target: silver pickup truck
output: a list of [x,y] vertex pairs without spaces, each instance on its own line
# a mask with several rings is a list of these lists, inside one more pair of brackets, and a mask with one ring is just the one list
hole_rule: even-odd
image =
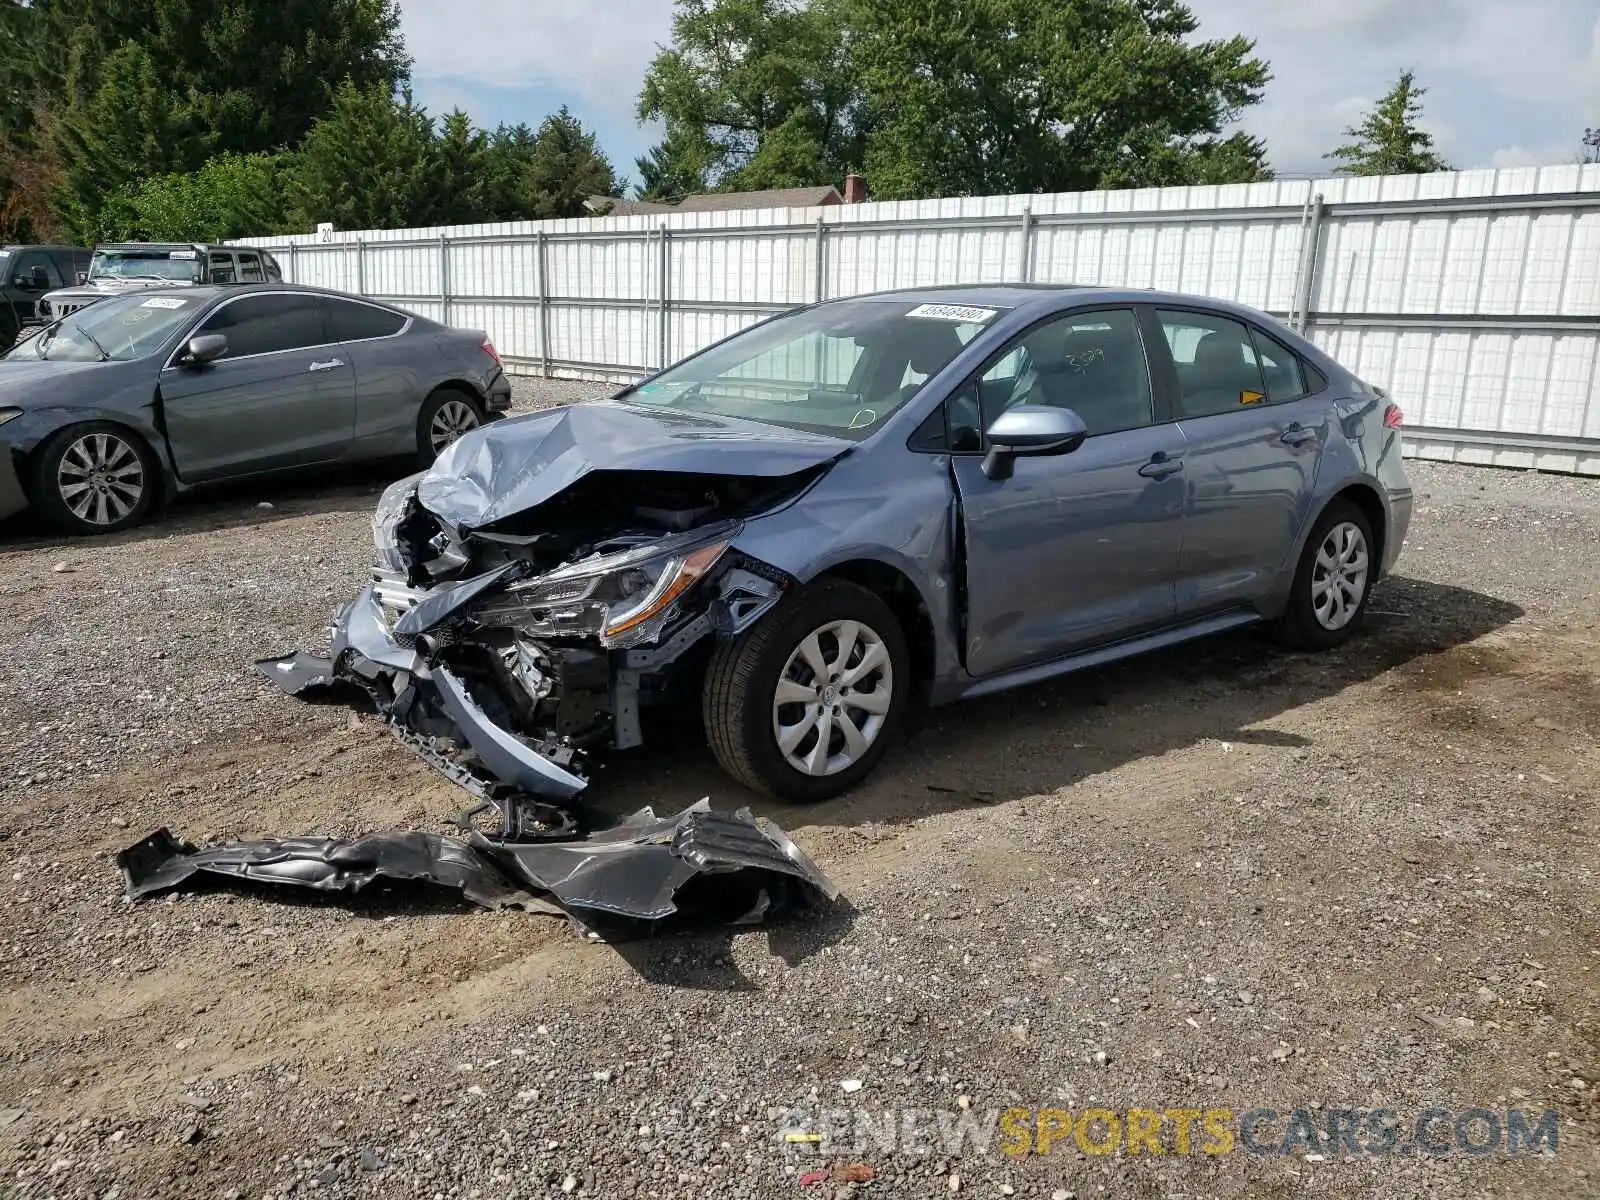
[[80,276],[75,286],[49,292],[40,299],[32,325],[45,326],[105,298],[138,289],[189,284],[282,282],[282,271],[272,255],[254,248],[182,243],[127,243],[102,245],[95,250],[87,272]]

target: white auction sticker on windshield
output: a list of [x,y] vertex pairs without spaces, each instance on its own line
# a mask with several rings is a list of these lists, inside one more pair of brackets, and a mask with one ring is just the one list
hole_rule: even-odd
[[144,301],[140,307],[148,309],[159,309],[176,310],[181,309],[187,305],[188,301],[184,299],[171,297],[152,297]]
[[962,323],[984,324],[997,316],[997,310],[986,308],[944,304],[922,304],[905,314],[909,317],[940,320]]
[[197,257],[197,253],[192,250],[176,250],[169,253],[169,260],[193,260]]

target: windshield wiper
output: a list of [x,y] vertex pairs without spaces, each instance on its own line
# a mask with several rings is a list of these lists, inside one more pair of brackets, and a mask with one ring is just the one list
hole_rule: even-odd
[[71,327],[90,341],[100,354],[100,361],[110,361],[110,355],[98,339],[80,324],[74,323]]

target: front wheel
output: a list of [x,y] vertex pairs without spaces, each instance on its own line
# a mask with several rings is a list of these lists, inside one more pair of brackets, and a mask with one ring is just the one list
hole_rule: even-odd
[[912,684],[905,636],[891,610],[877,595],[844,581],[828,580],[786,597],[772,613],[736,641],[719,645],[709,666],[702,698],[709,744],[723,768],[745,785],[790,802],[810,804],[846,793],[875,769],[905,719]]
[[474,398],[461,391],[444,387],[431,395],[424,404],[419,415],[418,430],[418,461],[424,467],[429,466],[451,444],[465,434],[485,424],[484,410]]
[[1368,517],[1355,505],[1341,501],[1330,506],[1313,529],[1298,564],[1287,609],[1275,628],[1282,641],[1302,650],[1325,650],[1338,646],[1349,638],[1364,615],[1378,564],[1375,557],[1376,544]]
[[34,494],[40,513],[59,530],[72,534],[113,533],[140,523],[149,512],[160,482],[154,458],[142,438],[126,428],[109,422],[97,422],[65,428],[50,438],[35,455]]

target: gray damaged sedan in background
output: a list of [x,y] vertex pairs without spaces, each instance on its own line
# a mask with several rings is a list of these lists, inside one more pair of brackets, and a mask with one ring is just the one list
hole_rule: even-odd
[[68,533],[110,532],[137,524],[160,502],[197,485],[273,471],[404,455],[426,464],[460,434],[483,424],[510,404],[510,388],[495,350],[482,332],[452,329],[398,309],[334,292],[276,284],[148,290],[103,300],[44,328],[0,358],[0,520],[32,505],[55,526]]
[[1319,650],[1345,641],[1400,550],[1412,510],[1396,404],[1267,316],[1239,306],[1144,291],[992,286],[904,292],[833,301],[770,319],[608,399],[506,420],[461,437],[424,473],[391,486],[375,514],[375,578],[334,620],[331,661],[302,654],[258,664],[265,675],[293,694],[341,681],[366,688],[402,738],[512,822],[569,806],[586,786],[586,754],[639,745],[644,711],[673,705],[698,708],[717,759],[740,783],[794,802],[839,795],[873,771],[913,704],[953,702],[1254,622],[1270,622],[1292,645]]

